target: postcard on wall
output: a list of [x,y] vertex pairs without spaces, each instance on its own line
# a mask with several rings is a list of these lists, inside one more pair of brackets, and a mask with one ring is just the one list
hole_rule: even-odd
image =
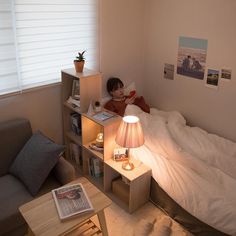
[[207,49],[208,41],[204,39],[200,39],[187,37],[181,37],[183,36],[179,37],[179,45],[177,63],[177,74],[179,74],[190,77],[203,80],[204,78],[204,74],[206,61]]
[[174,66],[173,64],[169,64],[165,63],[164,66],[164,77],[165,79],[174,80]]
[[231,79],[232,70],[228,69],[222,69],[221,72],[221,79],[223,79],[227,81],[230,81]]
[[206,86],[208,87],[217,89],[218,88],[219,76],[219,72],[218,70],[208,69],[207,76]]

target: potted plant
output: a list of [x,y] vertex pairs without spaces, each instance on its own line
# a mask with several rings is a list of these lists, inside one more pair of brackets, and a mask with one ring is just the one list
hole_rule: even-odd
[[76,72],[83,72],[84,65],[85,61],[84,54],[86,51],[82,51],[84,52],[78,52],[78,56],[76,56],[76,60],[75,58],[74,62]]

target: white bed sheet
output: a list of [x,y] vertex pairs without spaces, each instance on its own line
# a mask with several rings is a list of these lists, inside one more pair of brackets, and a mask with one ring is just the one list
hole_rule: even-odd
[[145,113],[135,106],[129,105],[126,110],[126,114],[133,114],[139,117],[144,131],[145,139],[145,144],[141,147],[136,149],[132,149],[131,153],[133,157],[139,159],[152,168],[152,176],[169,196],[190,213],[202,221],[215,228],[225,233],[232,235],[236,235],[236,144],[230,141],[215,135],[209,134],[201,129],[187,126],[184,118],[177,112],[165,112],[151,109],[151,114]]

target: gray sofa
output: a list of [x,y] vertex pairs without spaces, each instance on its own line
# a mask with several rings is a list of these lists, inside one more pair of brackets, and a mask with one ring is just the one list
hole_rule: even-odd
[[[17,178],[9,173],[11,165],[19,152],[32,135],[32,131],[30,123],[27,119],[16,119],[0,123],[0,235],[14,236],[12,235],[20,236],[25,235],[27,231],[27,225],[23,218],[20,214],[18,208],[23,204],[33,199],[34,198],[29,192],[22,182]],[[69,182],[75,178],[75,171],[72,165],[62,157],[60,157],[56,165],[52,170],[40,189],[40,190],[36,197],[41,195],[51,190]]]

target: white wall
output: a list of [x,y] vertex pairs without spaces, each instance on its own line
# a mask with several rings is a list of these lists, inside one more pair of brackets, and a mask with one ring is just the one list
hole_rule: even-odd
[[109,77],[112,76],[120,77],[126,85],[133,81],[135,81],[139,92],[142,93],[143,75],[143,48],[144,30],[143,13],[145,0],[101,0],[100,3],[101,16],[100,20],[101,32],[101,38],[100,42],[101,50],[101,71],[103,75],[103,95],[106,95],[106,82]]
[[[207,130],[221,135],[236,141],[236,112],[235,108],[236,94],[236,29],[235,25],[236,19],[236,1],[232,0],[200,0],[196,1],[190,0],[147,0],[147,6],[146,17],[145,76],[148,82],[144,83],[145,87],[145,96],[152,105],[164,110],[178,110],[182,112],[191,125],[197,125]],[[206,87],[204,81],[175,74],[175,81],[163,79],[163,69],[164,63],[174,64],[176,69],[177,62],[178,42],[179,36],[183,36],[208,39],[207,61],[206,66],[207,68],[219,70],[224,67],[232,69],[232,82],[219,81],[219,86],[218,90],[213,90]]]

